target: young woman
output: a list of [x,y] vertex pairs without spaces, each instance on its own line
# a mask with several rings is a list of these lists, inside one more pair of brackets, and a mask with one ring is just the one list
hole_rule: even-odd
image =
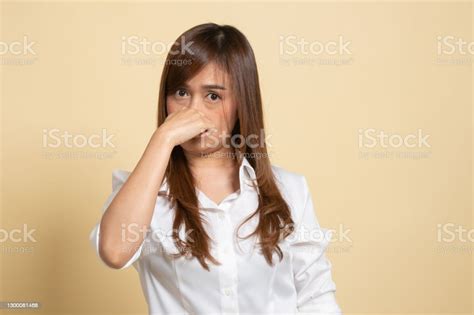
[[133,265],[139,273],[150,314],[292,314],[309,312],[315,314],[341,314],[335,295],[336,287],[331,275],[331,264],[324,254],[329,240],[317,220],[307,182],[303,175],[287,171],[270,163],[266,148],[262,106],[256,62],[251,46],[244,35],[234,27],[209,23],[196,26],[182,34],[168,54],[161,80],[158,107],[158,125],[137,165],[131,173],[118,170],[113,172],[113,191],[104,206],[102,218],[91,233],[91,240],[102,261],[112,268],[123,269]]

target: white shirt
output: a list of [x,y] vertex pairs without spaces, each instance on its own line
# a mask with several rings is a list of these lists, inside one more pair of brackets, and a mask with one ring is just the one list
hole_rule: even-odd
[[[239,169],[240,190],[229,195],[218,205],[196,188],[197,195],[203,215],[209,223],[205,228],[212,240],[211,253],[222,265],[217,266],[208,261],[210,271],[205,270],[194,256],[190,261],[185,256],[173,260],[169,254],[179,253],[171,237],[173,210],[167,197],[158,195],[149,231],[143,243],[133,256],[121,269],[125,269],[132,265],[138,272],[150,314],[293,314],[300,313],[323,314],[343,314],[335,299],[336,287],[331,275],[331,264],[325,254],[330,238],[329,230],[321,228],[316,217],[310,192],[305,177],[272,165],[278,187],[290,208],[295,225],[295,231],[279,244],[284,256],[280,263],[278,254],[274,253],[275,266],[270,266],[255,245],[256,237],[240,240],[235,235],[235,230],[242,221],[257,209],[259,191],[251,185],[255,180],[255,171],[245,157]],[[106,209],[127,179],[130,173],[122,170],[115,170],[112,175],[113,190],[105,204],[102,211]],[[258,221],[257,215],[239,230],[239,236],[246,236],[254,230]],[[98,252],[100,220],[90,234],[90,239],[98,256]],[[160,191],[169,191],[166,179],[161,186]]]

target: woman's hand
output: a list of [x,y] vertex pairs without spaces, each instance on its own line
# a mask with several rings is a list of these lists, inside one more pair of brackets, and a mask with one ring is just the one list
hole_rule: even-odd
[[205,135],[218,131],[212,121],[201,112],[191,107],[182,107],[182,108],[168,115],[168,116],[164,122],[156,131],[159,136],[165,139],[173,147],[181,144],[199,135]]
[[[162,184],[171,153],[174,147],[214,127],[210,120],[197,110],[185,107],[170,114],[162,125],[155,130],[141,158],[106,210],[101,219],[99,245],[99,253],[104,262],[112,268],[122,268],[132,257],[144,242],[144,233],[140,233],[137,238],[135,227],[139,227],[143,232],[149,229],[155,208],[157,195]],[[128,227],[133,227],[132,232]]]

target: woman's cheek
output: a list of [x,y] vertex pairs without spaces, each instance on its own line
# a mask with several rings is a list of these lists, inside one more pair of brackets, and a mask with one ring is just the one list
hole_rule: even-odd
[[170,114],[177,110],[178,108],[177,104],[170,98],[168,98],[167,101],[167,110],[168,114]]

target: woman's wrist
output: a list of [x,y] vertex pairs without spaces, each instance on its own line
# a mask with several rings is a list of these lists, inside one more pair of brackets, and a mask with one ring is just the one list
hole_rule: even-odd
[[158,128],[159,129],[156,129],[152,136],[152,140],[151,141],[159,147],[161,151],[166,150],[164,151],[168,151],[171,153],[175,145],[174,144],[168,135]]

